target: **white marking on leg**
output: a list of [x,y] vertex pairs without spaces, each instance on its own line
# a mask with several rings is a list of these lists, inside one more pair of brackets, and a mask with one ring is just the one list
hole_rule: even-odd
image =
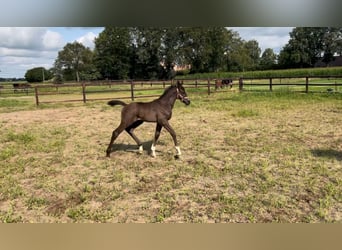
[[142,154],[143,152],[143,145],[140,145],[139,148],[139,153]]
[[181,155],[181,151],[179,146],[175,146],[177,152],[177,156],[180,156]]
[[151,155],[152,157],[156,157],[155,149],[156,149],[154,144],[152,144],[151,147]]

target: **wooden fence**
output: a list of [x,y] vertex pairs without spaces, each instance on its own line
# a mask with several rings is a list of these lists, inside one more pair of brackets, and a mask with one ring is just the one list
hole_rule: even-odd
[[[36,105],[43,103],[70,102],[85,102],[98,100],[121,99],[129,99],[133,101],[139,98],[147,98],[160,96],[164,89],[172,84],[172,80],[166,81],[141,81],[131,80],[129,81],[103,81],[85,82],[74,84],[64,83],[66,84],[32,84],[28,90],[23,93],[15,91],[10,84],[6,85],[0,85],[0,96],[15,95],[23,94],[35,96]],[[194,92],[210,95],[216,92],[222,92],[235,90],[242,91],[277,91],[282,90],[309,93],[310,92],[331,92],[342,93],[342,76],[305,76],[301,77],[291,77],[247,78],[248,77],[233,78],[233,85],[232,89],[218,87],[216,83],[223,79],[184,79],[183,84],[190,94]]]
[[[42,84],[34,86],[35,101],[37,106],[43,103],[68,102],[78,102],[82,101],[85,103],[89,101],[116,99],[129,99],[133,101],[138,98],[146,98],[157,97],[161,95],[164,89],[172,84],[172,81],[135,81],[114,81],[92,82],[85,82],[77,84],[54,84],[50,85]],[[210,89],[212,85],[211,80],[183,80],[184,84],[187,89],[192,88],[196,88],[198,92],[206,93],[210,94]],[[57,100],[53,97],[67,95],[70,97],[61,100]],[[47,100],[41,100],[43,96]],[[148,94],[144,94],[144,92],[148,92]]]
[[303,92],[307,93],[312,92],[341,92],[340,88],[342,85],[342,76],[304,76],[302,77],[272,77],[264,78],[266,77],[254,78],[239,78],[238,80],[239,90],[242,91],[272,91],[276,88],[281,89]]

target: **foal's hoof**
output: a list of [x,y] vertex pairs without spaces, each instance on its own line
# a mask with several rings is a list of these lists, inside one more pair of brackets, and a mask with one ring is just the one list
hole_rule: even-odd
[[176,155],[173,157],[177,160],[181,159],[181,155]]
[[111,148],[107,148],[106,153],[106,157],[110,157],[111,152]]

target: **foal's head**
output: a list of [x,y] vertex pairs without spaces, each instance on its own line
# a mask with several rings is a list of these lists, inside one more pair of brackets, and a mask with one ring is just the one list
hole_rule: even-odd
[[177,91],[177,99],[181,100],[184,104],[188,105],[190,104],[190,100],[187,96],[187,94],[183,86],[183,85],[184,84],[179,81],[178,80],[176,85]]

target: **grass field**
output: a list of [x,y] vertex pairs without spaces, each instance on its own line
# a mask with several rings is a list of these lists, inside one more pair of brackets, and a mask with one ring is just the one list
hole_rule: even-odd
[[146,123],[136,130],[137,136],[144,141],[145,152],[140,155],[134,142],[125,132],[117,139],[111,158],[106,158],[105,153],[112,131],[119,123],[120,107],[110,107],[104,102],[44,104],[36,108],[32,96],[0,98],[0,222],[342,222],[342,126],[342,94],[309,94],[278,92],[274,93],[249,93],[227,92],[210,95],[198,94],[194,91],[189,93],[192,102],[190,106],[185,106],[177,100],[171,122],[179,138],[183,155],[179,161],[174,159],[175,152],[171,137],[166,131],[162,130],[155,158],[148,156],[155,125]]

